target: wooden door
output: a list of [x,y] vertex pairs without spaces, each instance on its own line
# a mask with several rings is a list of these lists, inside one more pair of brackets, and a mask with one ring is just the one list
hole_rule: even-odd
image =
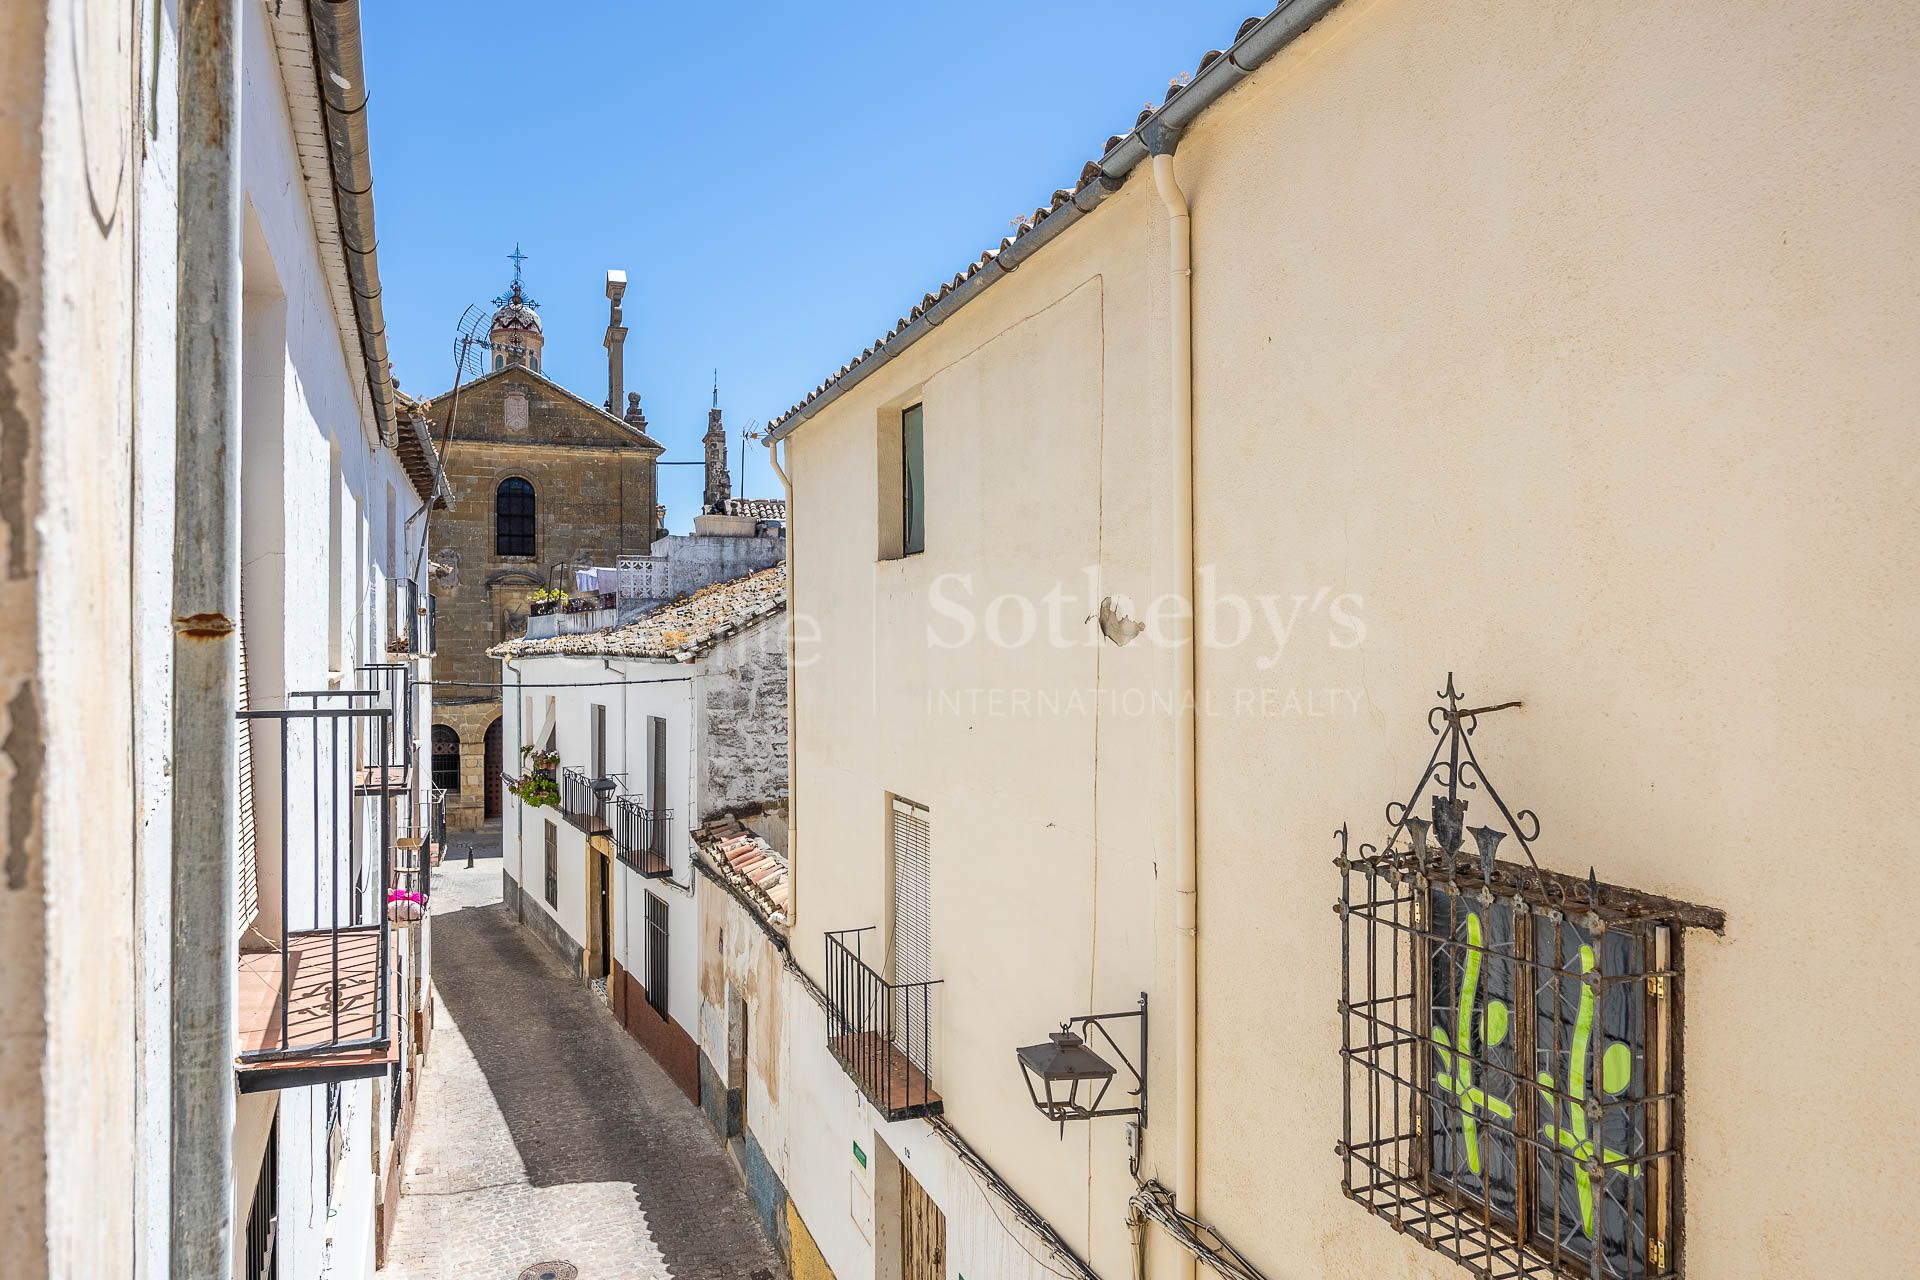
[[593,912],[592,965],[592,977],[607,979],[610,975],[611,947],[611,881],[609,860],[604,856],[594,841],[589,840],[587,854],[591,877],[590,893]]
[[901,1240],[901,1280],[946,1280],[945,1247],[946,1228],[943,1213],[912,1177],[904,1163],[900,1166]]
[[484,772],[483,779],[484,817],[487,821],[502,817],[502,719],[495,719],[485,732],[484,743]]

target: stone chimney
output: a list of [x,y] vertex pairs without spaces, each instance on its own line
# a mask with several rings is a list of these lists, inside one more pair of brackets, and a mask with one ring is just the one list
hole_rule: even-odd
[[620,414],[624,396],[623,349],[628,330],[623,323],[622,302],[627,283],[625,271],[609,269],[606,274],[605,292],[610,304],[609,322],[604,341],[608,358],[609,394],[606,401],[607,412]]

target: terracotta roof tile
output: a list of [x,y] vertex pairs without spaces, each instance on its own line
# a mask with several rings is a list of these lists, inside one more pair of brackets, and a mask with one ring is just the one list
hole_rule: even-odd
[[787,909],[790,903],[789,865],[786,857],[745,826],[738,817],[730,815],[708,821],[692,831],[693,842],[714,874],[735,888],[743,900],[752,905],[767,922],[783,930],[789,924]]
[[516,658],[559,655],[624,657],[691,661],[716,643],[786,609],[787,570],[784,562],[751,574],[710,585],[623,626],[583,634],[508,641],[488,650],[489,657]]

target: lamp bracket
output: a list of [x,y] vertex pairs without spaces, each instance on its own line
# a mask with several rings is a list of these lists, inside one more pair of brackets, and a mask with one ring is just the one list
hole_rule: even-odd
[[[1063,1029],[1072,1029],[1077,1025],[1097,1032],[1135,1079],[1135,1087],[1128,1091],[1137,1101],[1135,1106],[1099,1109],[1086,1114],[1085,1119],[1109,1116],[1135,1116],[1142,1130],[1148,1123],[1147,1076],[1148,1048],[1148,996],[1143,991],[1139,996],[1137,1008],[1125,1011],[1072,1017],[1063,1024]],[[1104,1024],[1131,1018],[1139,1019],[1139,1038],[1137,1059],[1128,1055]]]

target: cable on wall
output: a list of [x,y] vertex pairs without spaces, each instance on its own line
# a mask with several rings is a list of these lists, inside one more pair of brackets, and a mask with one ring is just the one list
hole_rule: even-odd
[[1197,1219],[1183,1213],[1176,1207],[1173,1192],[1157,1181],[1150,1179],[1142,1183],[1130,1203],[1141,1215],[1157,1223],[1200,1262],[1227,1280],[1269,1280],[1266,1276],[1214,1229]]

